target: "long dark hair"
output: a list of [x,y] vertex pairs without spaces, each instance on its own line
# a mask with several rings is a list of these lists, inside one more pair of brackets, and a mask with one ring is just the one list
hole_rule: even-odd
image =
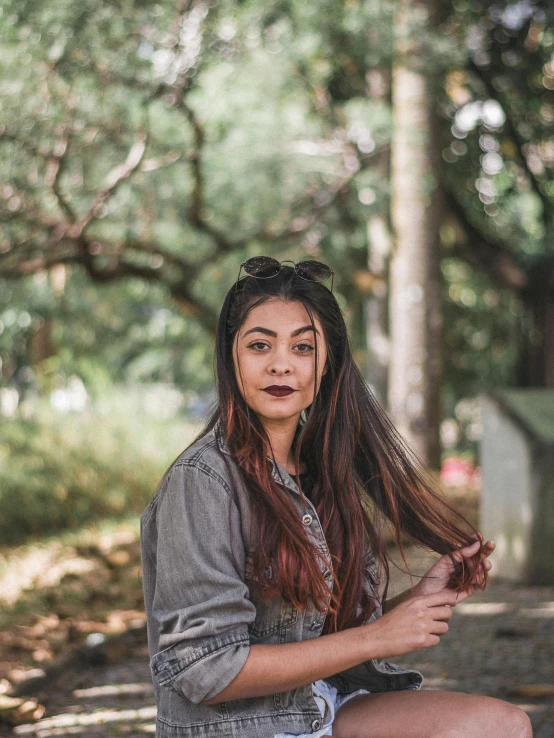
[[[279,594],[300,609],[307,608],[310,600],[320,612],[328,612],[323,633],[341,630],[364,623],[377,605],[372,594],[364,585],[367,565],[360,553],[370,547],[377,572],[377,583],[385,573],[385,585],[382,597],[385,601],[389,584],[389,561],[385,546],[386,530],[391,528],[406,567],[401,537],[440,554],[449,554],[453,549],[473,543],[475,528],[449,505],[428,476],[420,459],[409,449],[366,384],[352,357],[345,321],[337,301],[327,287],[298,277],[291,266],[283,266],[279,274],[269,279],[244,278],[229,290],[220,312],[216,337],[217,404],[197,441],[220,422],[227,445],[239,467],[248,491],[256,537],[252,552],[253,575],[260,581],[265,598]],[[292,447],[297,475],[301,457],[315,477],[311,497],[322,526],[332,559],[334,584],[331,595],[319,562],[322,555],[308,538],[295,504],[272,477],[270,465],[271,444],[261,421],[245,402],[235,376],[232,351],[235,337],[251,309],[271,298],[302,302],[314,327],[314,313],[323,327],[329,366],[309,407],[302,412]],[[471,582],[479,554],[455,567],[449,586],[460,590]],[[463,527],[454,524],[452,517],[457,515]],[[317,342],[314,369],[317,377]]]

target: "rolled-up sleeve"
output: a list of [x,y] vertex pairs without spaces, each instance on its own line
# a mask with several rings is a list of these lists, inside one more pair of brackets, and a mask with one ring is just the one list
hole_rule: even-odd
[[248,625],[255,620],[256,608],[248,596],[248,589],[244,581],[245,553],[241,530],[240,513],[225,479],[206,466],[180,464],[171,470],[157,507],[156,579],[152,602],[152,620],[160,630],[158,648],[150,662],[153,676],[160,685],[169,684],[194,704],[216,696],[237,676],[248,658],[250,647]]

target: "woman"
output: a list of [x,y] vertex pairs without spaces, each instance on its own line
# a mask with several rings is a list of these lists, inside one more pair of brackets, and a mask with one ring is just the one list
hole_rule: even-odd
[[[158,711],[158,738],[286,738],[293,736],[348,738],[528,738],[533,735],[527,715],[514,705],[493,698],[446,691],[420,691],[424,677],[416,670],[403,669],[385,659],[438,645],[456,604],[485,586],[494,544],[467,532],[471,525],[458,515],[463,528],[453,522],[454,513],[430,485],[418,460],[411,454],[368,389],[352,358],[343,315],[331,291],[321,282],[334,275],[326,265],[311,261],[288,266],[268,257],[255,257],[242,264],[248,276],[237,281],[225,298],[218,324],[216,342],[218,403],[205,429],[171,465],[141,519],[142,564],[149,647]],[[383,532],[388,523],[402,552],[401,537],[443,555],[414,587],[391,599],[387,598],[389,572]]]

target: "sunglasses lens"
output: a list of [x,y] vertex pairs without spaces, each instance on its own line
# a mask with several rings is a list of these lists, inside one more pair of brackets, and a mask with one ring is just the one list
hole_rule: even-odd
[[296,267],[297,273],[303,278],[309,280],[318,282],[328,279],[332,273],[331,269],[326,265],[320,262],[314,261],[304,261],[296,263]]
[[279,261],[271,257],[259,256],[261,257],[253,257],[249,259],[244,263],[243,267],[246,273],[257,278],[269,278],[277,275],[281,268]]

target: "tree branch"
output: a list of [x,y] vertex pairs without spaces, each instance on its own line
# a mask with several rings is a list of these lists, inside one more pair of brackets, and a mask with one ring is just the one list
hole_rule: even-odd
[[519,263],[515,253],[485,236],[468,218],[464,210],[456,198],[448,189],[443,187],[445,202],[449,210],[459,223],[466,236],[466,244],[457,244],[456,255],[484,271],[500,285],[518,292],[525,290],[529,285],[529,278],[525,270]]
[[520,163],[527,175],[532,188],[541,201],[545,218],[552,218],[553,207],[551,202],[541,190],[541,182],[537,177],[530,167],[526,156],[524,152],[524,147],[526,142],[519,132],[513,120],[509,102],[496,88],[484,69],[479,67],[472,59],[469,64],[470,68],[482,83],[489,98],[496,100],[502,107],[506,114],[506,120],[504,124],[505,131],[513,140],[516,146]]
[[59,206],[70,222],[75,222],[77,215],[66,198],[60,187],[60,179],[67,165],[67,160],[71,136],[71,129],[66,127],[61,138],[56,142],[52,157],[50,158],[46,176],[46,184],[50,186],[55,196]]
[[[72,224],[68,224],[59,237],[60,240],[66,236],[78,241],[101,207],[116,191],[121,183],[130,177],[132,173],[138,169],[144,156],[146,148],[147,137],[144,132],[139,132],[125,162],[113,168],[106,177],[104,186],[97,194],[88,212]],[[49,247],[55,244],[49,243]]]

